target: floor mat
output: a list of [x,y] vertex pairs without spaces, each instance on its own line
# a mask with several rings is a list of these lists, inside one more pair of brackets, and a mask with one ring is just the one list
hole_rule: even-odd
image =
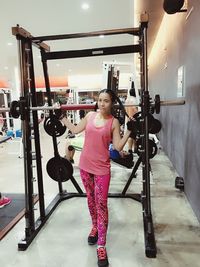
[[[25,211],[25,194],[10,194],[4,193],[3,195],[12,199],[12,202],[8,205],[0,209],[0,240],[9,232],[24,215]],[[37,195],[34,199],[34,203],[36,203],[38,201],[38,197]]]

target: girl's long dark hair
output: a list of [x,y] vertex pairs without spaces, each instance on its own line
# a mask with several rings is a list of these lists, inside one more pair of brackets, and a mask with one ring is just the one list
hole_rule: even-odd
[[[103,89],[99,92],[99,96],[102,93],[106,93],[110,95],[113,106],[116,102],[119,104],[119,109],[123,111],[125,115],[129,118],[129,116],[126,111],[124,106],[120,99],[112,89],[106,88],[107,89]],[[115,112],[115,109],[113,108],[111,113],[112,113],[113,116],[117,118],[117,116]]]

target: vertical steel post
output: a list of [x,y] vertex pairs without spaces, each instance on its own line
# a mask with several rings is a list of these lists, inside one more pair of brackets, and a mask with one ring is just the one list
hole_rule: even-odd
[[[42,62],[44,75],[46,90],[47,94],[48,104],[49,107],[52,106],[51,97],[50,83],[49,79],[48,70],[47,62],[44,58],[44,54],[45,52],[46,51],[42,50],[41,51]],[[55,133],[52,137],[53,141],[54,153],[55,156],[59,156],[57,143],[57,139]],[[60,180],[58,183],[59,191],[59,193],[62,194],[63,192],[62,182]],[[49,112],[50,116],[54,115],[53,114],[53,112],[51,109]]]
[[[31,150],[32,152],[31,136],[30,115],[28,110],[24,108],[24,111],[21,117],[22,121],[22,130],[24,161],[24,169],[25,191],[25,218],[26,226],[25,231],[26,237],[30,236],[35,229],[34,207],[33,200],[33,182],[32,161],[32,157]],[[27,44],[27,39],[18,37],[18,52],[20,69],[21,87],[20,100],[23,101],[25,106],[28,102],[29,98],[29,79],[27,71],[27,53],[29,52],[29,48]]]
[[[41,155],[40,136],[39,131],[39,127],[37,111],[32,110],[33,122],[34,137],[35,145],[36,158],[37,172],[37,178],[38,188],[39,200],[40,216],[41,220],[43,220],[45,216],[45,211],[44,194],[43,177],[42,170]],[[31,100],[31,104],[33,107],[37,107],[36,89],[35,82],[34,65],[33,58],[32,43],[33,42],[29,41],[29,50],[30,48],[29,57],[29,72],[30,82]]]

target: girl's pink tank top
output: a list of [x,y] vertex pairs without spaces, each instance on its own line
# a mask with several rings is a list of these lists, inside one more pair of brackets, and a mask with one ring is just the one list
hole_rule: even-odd
[[96,116],[99,113],[95,112],[90,115],[90,116],[87,123],[85,131],[85,138],[83,148],[80,157],[79,167],[84,170],[92,174],[99,175],[106,175],[110,173],[110,166],[109,149],[109,145],[112,139],[112,123],[114,118],[111,114],[110,116],[104,125],[100,127],[95,126],[95,124],[94,120]]

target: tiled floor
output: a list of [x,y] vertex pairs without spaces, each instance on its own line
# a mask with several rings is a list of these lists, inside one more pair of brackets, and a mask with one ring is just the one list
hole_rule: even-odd
[[[155,259],[145,257],[144,244],[144,236],[141,204],[130,199],[109,199],[109,225],[107,241],[107,249],[111,267],[174,267],[179,266],[183,267],[190,266],[196,267],[200,266],[200,230],[199,223],[194,214],[183,193],[174,188],[174,181],[176,173],[168,159],[162,151],[161,153],[151,160],[153,175],[151,180],[152,204],[152,211],[155,230],[155,235],[158,253]],[[90,220],[85,198],[75,198],[61,202],[46,224],[33,241],[29,248],[25,251],[17,251],[17,243],[23,238],[24,232],[25,222],[23,218],[6,236],[0,243],[0,266],[5,267],[74,267],[78,266],[85,267],[93,267],[97,266],[96,253],[96,248],[87,245],[87,236],[90,229]],[[19,149],[19,142],[15,141],[10,141],[0,146],[0,176],[1,192],[8,192],[19,193],[24,191],[23,166],[23,159],[18,159]],[[46,204],[48,204],[58,192],[58,186],[54,181],[47,177],[45,169],[47,160],[53,157],[53,153],[51,143],[51,138],[41,130],[42,150],[42,156]],[[121,192],[131,172],[132,171],[112,163],[112,180],[110,188],[110,192]],[[137,177],[132,182],[128,192],[141,193],[141,171],[139,168]],[[74,176],[82,187],[79,176],[79,171],[77,167],[79,152],[76,152],[75,159]],[[60,154],[64,156],[64,148],[65,138],[61,136],[59,146]],[[74,191],[74,186],[67,182],[62,186],[69,191]]]

